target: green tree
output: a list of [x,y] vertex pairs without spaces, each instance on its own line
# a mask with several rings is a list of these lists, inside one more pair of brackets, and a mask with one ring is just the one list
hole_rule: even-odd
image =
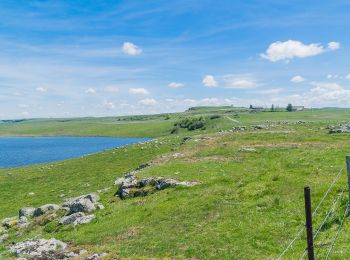
[[292,104],[289,103],[287,106],[286,110],[289,112],[293,111],[293,107]]
[[271,107],[271,112],[274,112],[275,110],[274,104],[272,104]]

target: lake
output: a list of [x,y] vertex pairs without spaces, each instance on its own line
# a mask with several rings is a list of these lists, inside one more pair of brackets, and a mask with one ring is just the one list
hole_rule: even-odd
[[0,137],[0,168],[5,168],[51,162],[78,157],[85,155],[99,152],[105,150],[145,141],[150,140],[149,138],[124,138],[102,137]]

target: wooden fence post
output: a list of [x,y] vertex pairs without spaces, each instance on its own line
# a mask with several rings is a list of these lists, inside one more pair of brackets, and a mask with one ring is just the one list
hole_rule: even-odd
[[308,259],[310,260],[314,260],[314,248],[313,239],[312,220],[311,202],[310,187],[306,186],[307,187],[304,187],[305,210],[306,224],[307,241]]
[[348,205],[348,213],[349,213],[350,197],[350,156],[348,156],[350,155],[346,156],[347,173],[348,179],[348,200],[349,198],[348,202],[349,200]]

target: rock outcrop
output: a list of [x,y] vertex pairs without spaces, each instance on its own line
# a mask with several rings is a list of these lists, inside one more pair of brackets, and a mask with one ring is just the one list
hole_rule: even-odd
[[53,204],[48,204],[41,206],[35,209],[33,213],[33,216],[36,217],[40,216],[50,211],[58,210],[60,207],[59,205]]
[[[65,248],[66,248],[66,244],[59,240],[53,239],[47,239],[49,240],[44,239],[36,240],[32,239],[34,240],[29,240],[17,243],[9,247],[10,251],[18,257],[24,256],[28,256],[34,258],[35,260],[35,256],[38,259],[43,259],[43,257],[51,255],[54,256],[55,253],[60,252],[64,252]],[[57,259],[55,258],[46,258],[49,259]],[[61,258],[56,258],[59,259],[63,259]]]
[[86,195],[85,195],[70,199],[66,200],[63,204],[62,207],[68,209],[69,212],[68,215],[79,212],[87,213],[95,210],[99,207],[97,202],[100,200],[99,196],[95,194],[88,194]]
[[74,213],[68,216],[66,216],[60,219],[59,222],[60,224],[65,225],[73,224],[74,225],[85,224],[91,222],[95,217],[95,215],[86,215],[82,212],[76,212],[78,213]]
[[201,183],[199,182],[193,182],[179,181],[175,179],[171,178],[158,177],[156,178],[147,178],[138,180],[135,175],[129,173],[120,178],[116,179],[115,184],[118,185],[118,189],[115,195],[122,199],[130,197],[134,197],[145,196],[154,192],[168,188],[177,186],[181,186],[190,187]]

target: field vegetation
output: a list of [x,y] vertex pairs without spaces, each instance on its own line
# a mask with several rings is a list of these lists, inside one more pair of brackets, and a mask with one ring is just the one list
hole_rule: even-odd
[[[252,113],[250,109],[231,107],[197,107],[182,113],[159,115],[103,118],[55,119],[38,119],[0,123],[0,136],[18,136],[67,135],[135,137],[156,137],[151,141],[69,160],[18,168],[0,169],[0,218],[15,216],[19,208],[27,206],[38,206],[49,203],[61,203],[64,199],[108,188],[99,194],[105,209],[96,212],[96,219],[89,224],[77,226],[61,226],[43,221],[25,230],[12,230],[9,239],[0,247],[0,259],[12,258],[6,249],[7,245],[33,237],[54,238],[67,242],[74,248],[86,249],[90,252],[108,252],[107,259],[175,258],[180,259],[276,259],[304,223],[303,186],[310,185],[312,192],[313,206],[317,205],[340,169],[345,166],[345,157],[350,151],[349,134],[329,134],[329,130],[349,122],[350,109],[310,109],[298,112],[269,112],[269,110]],[[152,164],[138,173],[140,177],[162,176],[188,181],[198,181],[203,184],[192,187],[175,187],[143,197],[121,200],[113,195],[118,187],[113,186],[114,180],[144,163]],[[337,207],[322,229],[315,243],[319,258],[324,257],[340,224],[340,220],[347,203],[347,179],[345,170],[322,205],[314,221],[315,228],[321,223],[335,197],[344,189],[343,194]],[[350,222],[346,220],[332,254],[332,259],[346,259],[350,257],[349,244]],[[305,249],[306,242],[304,233],[284,259],[298,259]],[[238,126],[247,126],[246,130],[231,130]],[[174,153],[182,155],[173,157]]]

